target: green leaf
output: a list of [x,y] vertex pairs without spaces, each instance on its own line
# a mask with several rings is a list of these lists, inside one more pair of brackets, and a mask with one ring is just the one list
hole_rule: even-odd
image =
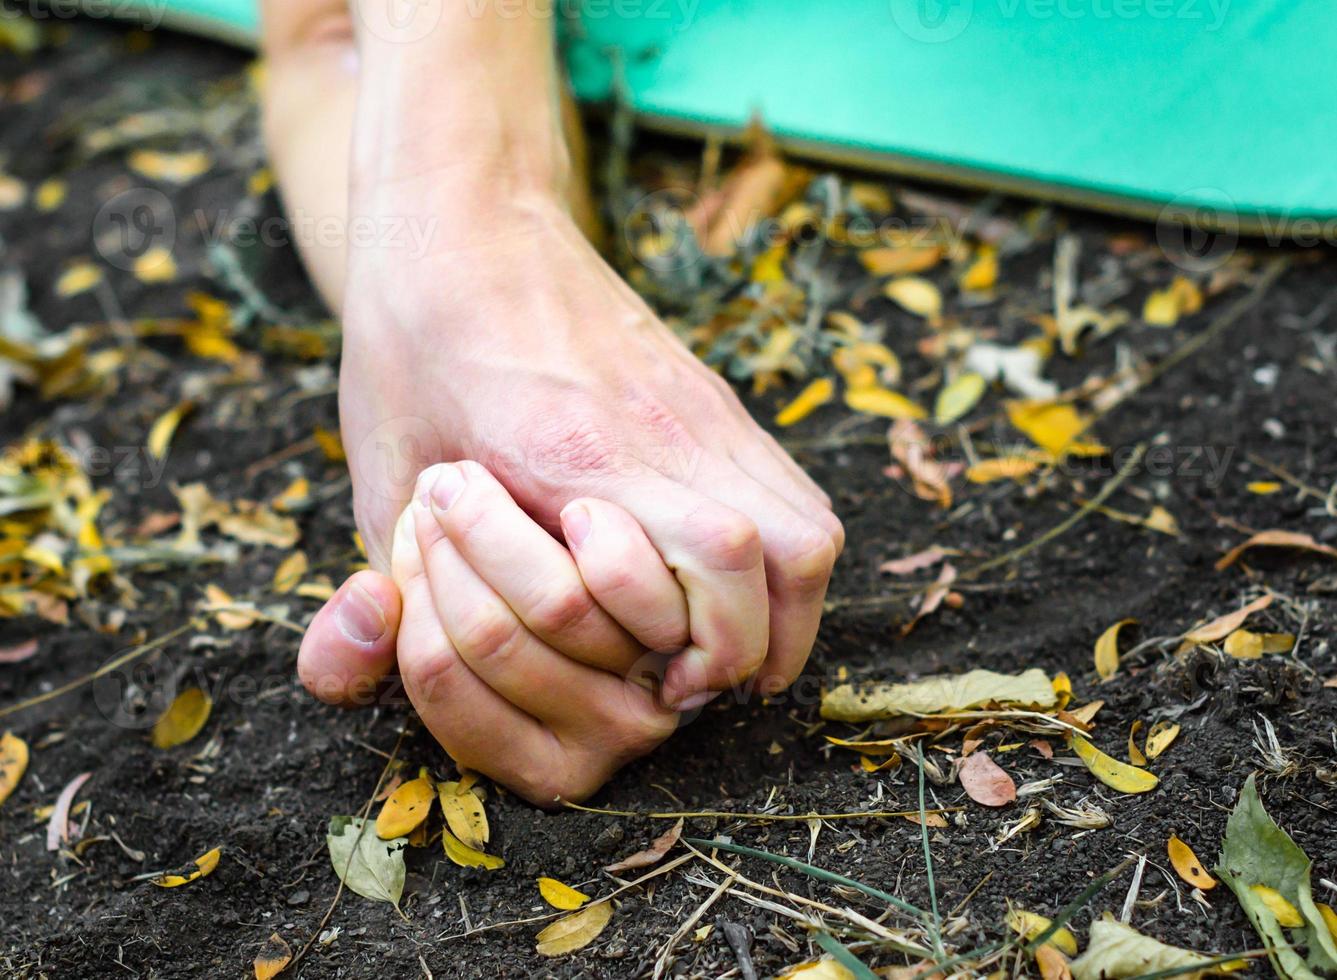
[[1168,945],[1146,936],[1129,926],[1107,916],[1091,923],[1087,951],[1070,965],[1074,980],[1095,980],[1134,977],[1170,970],[1184,970],[1184,976],[1190,977],[1212,972],[1226,972],[1216,958],[1193,951]]
[[402,851],[407,842],[406,838],[379,839],[369,822],[359,817],[337,816],[331,818],[327,839],[331,861],[335,872],[349,889],[368,899],[389,902],[397,907],[405,884],[405,865]]
[[[1273,947],[1269,955],[1276,973],[1287,980],[1310,980],[1317,975],[1309,968],[1327,972],[1337,971],[1337,946],[1312,898],[1310,875],[1312,863],[1303,850],[1268,815],[1257,792],[1255,777],[1251,775],[1229,820],[1216,872],[1236,897],[1266,945]],[[1310,952],[1308,966],[1295,950],[1273,911],[1254,888],[1255,884],[1274,889],[1301,912],[1306,924],[1292,932],[1297,943],[1307,946]]]

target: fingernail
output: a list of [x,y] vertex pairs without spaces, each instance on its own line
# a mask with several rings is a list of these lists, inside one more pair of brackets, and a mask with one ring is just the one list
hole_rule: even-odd
[[591,529],[591,516],[586,506],[582,504],[575,504],[565,509],[561,515],[561,522],[566,542],[570,547],[577,548],[581,546],[587,538]]
[[377,641],[385,635],[388,627],[383,611],[373,596],[358,584],[352,584],[335,611],[335,623],[345,636],[359,644],[369,644]]
[[677,706],[675,710],[681,713],[692,711],[702,707],[714,700],[724,693],[723,691],[707,691],[690,696],[681,701]]
[[432,503],[440,510],[448,510],[459,496],[465,485],[464,477],[456,466],[447,465],[441,468],[431,491]]

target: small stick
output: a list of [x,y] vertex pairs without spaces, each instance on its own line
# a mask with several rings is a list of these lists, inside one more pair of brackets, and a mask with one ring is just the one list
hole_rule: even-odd
[[656,960],[653,976],[653,980],[660,980],[670,965],[672,951],[675,946],[700,919],[711,906],[731,888],[735,881],[736,874],[732,873],[721,882],[707,899],[699,905],[695,912],[669,937]]

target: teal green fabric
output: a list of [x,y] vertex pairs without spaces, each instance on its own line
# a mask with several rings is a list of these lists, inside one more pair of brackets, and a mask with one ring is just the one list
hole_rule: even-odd
[[[1151,213],[1168,202],[1234,211],[1246,221],[1337,217],[1337,110],[1337,75],[1327,63],[1337,47],[1337,5],[1330,0],[565,0],[584,11],[567,32],[568,60],[579,96],[605,100],[620,73],[627,98],[639,113],[671,127],[742,126],[755,111],[782,137],[899,167],[1021,190],[1064,190]],[[170,0],[169,6],[254,29],[254,0]],[[534,0],[438,0],[509,5]]]

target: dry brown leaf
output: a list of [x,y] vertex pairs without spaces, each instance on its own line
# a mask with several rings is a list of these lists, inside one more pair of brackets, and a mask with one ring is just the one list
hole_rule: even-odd
[[938,577],[923,596],[914,616],[902,629],[902,636],[908,635],[921,620],[935,612],[950,595],[950,587],[957,577],[957,569],[949,563],[944,563]]
[[1233,548],[1217,561],[1215,568],[1220,571],[1230,566],[1248,549],[1256,547],[1281,547],[1305,550],[1324,555],[1328,557],[1337,558],[1337,548],[1319,543],[1310,534],[1275,529],[1257,533],[1244,542]]
[[91,776],[91,773],[84,773],[75,777],[62,789],[52,810],[47,826],[46,846],[48,851],[58,851],[61,845],[70,839],[69,816],[74,797],[78,791]]
[[872,276],[896,276],[922,272],[932,268],[940,262],[944,254],[942,247],[936,244],[925,246],[891,246],[866,249],[859,253],[859,260]]
[[990,758],[986,752],[977,751],[970,754],[961,765],[958,771],[958,778],[964,790],[971,799],[980,804],[993,807],[1003,806],[1015,801],[1017,797],[1016,785],[1013,779]]
[[652,841],[649,847],[605,868],[606,871],[613,873],[637,869],[653,865],[663,858],[679,839],[683,828],[683,821],[680,817],[670,829]]
[[10,647],[0,648],[0,664],[16,664],[28,660],[38,652],[39,646],[37,639],[33,639]]
[[1215,642],[1222,639],[1240,627],[1249,616],[1268,607],[1272,602],[1274,597],[1270,592],[1234,612],[1193,628],[1184,635],[1183,639],[1186,644],[1201,644]]
[[947,553],[935,545],[927,549],[899,559],[888,560],[879,565],[879,571],[885,573],[899,576],[909,574],[932,566],[943,560]]
[[946,510],[952,502],[948,468],[933,458],[932,443],[920,427],[914,421],[903,419],[893,424],[888,434],[891,455],[903,468],[910,477],[915,494],[921,499],[933,501]]
[[291,962],[293,954],[291,949],[278,933],[272,933],[253,962],[255,980],[272,980]]

